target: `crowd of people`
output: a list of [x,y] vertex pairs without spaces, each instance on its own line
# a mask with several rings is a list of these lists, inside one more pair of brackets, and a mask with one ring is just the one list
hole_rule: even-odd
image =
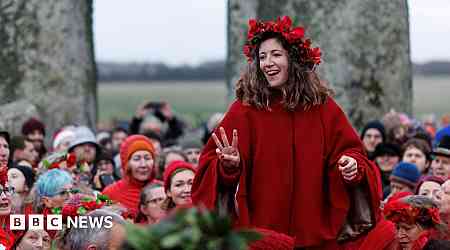
[[[200,128],[192,129],[174,113],[168,102],[149,102],[139,106],[129,122],[107,129],[96,129],[96,133],[88,127],[68,124],[48,136],[45,124],[37,118],[31,118],[24,123],[20,135],[11,135],[6,131],[0,131],[0,249],[120,249],[127,240],[124,225],[128,222],[144,226],[155,226],[178,209],[194,206],[217,210],[230,216],[235,226],[257,228],[267,241],[253,245],[253,249],[450,249],[450,118],[417,120],[403,113],[392,111],[366,125],[358,135],[332,97],[332,90],[318,78],[314,70],[320,62],[320,49],[311,47],[311,41],[305,38],[303,27],[293,27],[289,17],[268,22],[249,20],[248,40],[243,50],[250,64],[236,85],[236,99],[225,114],[215,114]],[[109,228],[69,228],[59,231],[46,228],[39,230],[26,226],[24,230],[11,230],[9,217],[13,214],[40,214],[45,217],[57,213],[64,217],[84,215],[94,217],[111,216],[113,226]]]
[[[193,132],[178,118],[161,135],[163,122],[149,110],[141,116],[136,115],[130,120],[129,127],[118,127],[96,133],[84,126],[65,126],[53,134],[49,150],[44,142],[46,134],[45,124],[33,117],[23,124],[22,135],[11,135],[5,131],[0,132],[0,161],[2,169],[0,210],[2,223],[0,237],[2,246],[8,249],[30,249],[35,245],[47,249],[56,244],[63,249],[88,249],[92,245],[110,250],[115,243],[117,250],[124,239],[123,225],[125,220],[142,225],[151,225],[157,223],[174,207],[192,204],[191,189],[199,161],[204,139],[209,138],[223,116],[215,113],[200,131]],[[450,126],[445,115],[440,123],[434,120],[419,121],[397,112],[390,112],[381,119],[369,122],[361,131],[360,137],[368,156],[378,167],[383,191],[382,208],[389,211],[386,219],[382,219],[366,240],[380,236],[386,240],[370,242],[371,250],[375,244],[385,244],[380,249],[395,249],[396,244],[425,244],[424,237],[437,238],[436,244],[445,244],[437,239],[447,239],[445,233],[448,229],[445,223],[450,222]],[[109,237],[98,238],[103,232],[87,232],[74,230],[61,236],[56,230],[35,230],[9,231],[9,214],[53,214],[80,196],[96,198],[101,195],[107,195],[114,205],[101,207],[91,212],[89,216],[112,215],[117,228],[106,232],[116,240],[109,243]],[[435,208],[440,219],[430,222],[424,222],[415,215],[396,211],[396,203],[421,208],[428,207]],[[137,115],[143,110],[139,106]],[[417,230],[410,229],[417,226]]]
[[[0,204],[0,249],[48,249],[52,246],[58,249],[119,249],[124,237],[124,224],[126,220],[141,225],[155,224],[177,206],[192,204],[190,191],[204,140],[223,116],[217,112],[201,128],[189,129],[181,119],[173,114],[169,104],[150,102],[137,108],[137,112],[130,120],[127,126],[119,126],[106,130],[98,130],[96,134],[87,126],[65,125],[51,135],[48,145],[44,142],[47,134],[46,125],[36,118],[31,118],[24,123],[21,135],[11,135],[6,131],[1,131],[0,136],[1,199]],[[114,230],[67,230],[63,233],[53,230],[10,230],[9,214],[41,214],[45,216],[52,214],[60,214],[65,216],[82,214],[66,214],[70,207],[84,207],[89,216],[113,215]],[[103,206],[86,207],[82,204],[84,199],[90,199]],[[108,202],[99,201],[99,197],[106,197]],[[116,238],[119,242],[109,241]]]

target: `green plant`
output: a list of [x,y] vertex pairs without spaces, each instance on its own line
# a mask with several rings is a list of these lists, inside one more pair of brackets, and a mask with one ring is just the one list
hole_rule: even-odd
[[127,242],[131,249],[138,250],[176,250],[180,249],[193,250],[243,250],[247,249],[247,245],[252,241],[260,239],[261,236],[257,232],[249,230],[233,230],[230,218],[219,215],[216,213],[197,208],[191,208],[189,209],[181,209],[168,218],[155,225],[145,228],[130,224],[126,225],[127,233]]

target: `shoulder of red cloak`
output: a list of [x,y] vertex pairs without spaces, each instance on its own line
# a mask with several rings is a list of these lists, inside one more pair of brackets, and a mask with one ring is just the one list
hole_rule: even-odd
[[[192,188],[192,196],[194,205],[204,206],[210,210],[214,209],[219,198],[219,188],[226,187],[220,184],[219,179],[218,167],[219,162],[215,151],[217,146],[211,137],[210,137],[201,154],[197,171]],[[245,156],[247,154],[243,151],[248,151],[249,143],[248,117],[246,115],[249,108],[239,101],[235,101],[230,106],[223,119],[216,129],[216,134],[219,127],[224,127],[228,138],[232,138],[232,130],[237,128],[239,141],[238,145],[241,156],[241,161],[245,161]]]
[[323,125],[325,129],[325,147],[326,157],[328,161],[328,166],[335,166],[342,155],[346,155],[352,157],[357,161],[359,169],[363,175],[359,183],[366,183],[370,192],[371,206],[377,221],[381,218],[380,204],[382,197],[382,188],[380,174],[378,169],[373,162],[367,159],[362,142],[343,111],[333,99],[329,97],[321,109],[321,114]]

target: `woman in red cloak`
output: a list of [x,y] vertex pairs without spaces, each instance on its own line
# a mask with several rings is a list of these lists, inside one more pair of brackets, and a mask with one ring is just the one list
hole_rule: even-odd
[[140,135],[133,135],[126,138],[122,143],[120,149],[120,157],[123,174],[123,178],[117,182],[106,187],[103,193],[108,196],[111,200],[119,203],[130,211],[133,218],[137,216],[140,197],[140,193],[145,186],[153,181],[155,176],[155,168],[154,164],[155,154],[154,148],[152,142],[147,137]]
[[244,48],[249,64],[236,86],[237,100],[232,104],[218,128],[203,150],[192,190],[194,203],[203,205],[210,209],[223,208],[233,216],[236,226],[265,228],[295,237],[295,247],[307,249],[357,249],[363,235],[373,228],[380,215],[381,186],[376,168],[366,157],[361,141],[341,109],[330,96],[332,91],[320,81],[315,71],[321,56],[319,48],[312,48],[310,40],[305,38],[303,27],[293,27],[289,17],[267,22],[249,20],[248,39]]

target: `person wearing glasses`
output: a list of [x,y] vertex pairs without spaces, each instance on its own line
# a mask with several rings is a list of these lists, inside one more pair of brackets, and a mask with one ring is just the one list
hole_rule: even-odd
[[136,219],[136,223],[143,224],[153,224],[157,223],[160,219],[164,217],[166,213],[161,207],[164,201],[167,197],[164,190],[163,183],[159,181],[154,181],[143,189],[141,193],[139,207],[138,206],[139,211]]
[[[54,214],[54,209],[62,208],[64,204],[73,194],[78,193],[78,190],[73,188],[73,179],[69,173],[63,170],[59,169],[52,169],[42,174],[37,180],[35,184],[34,198],[33,205],[33,212],[36,213],[43,214],[45,218],[45,216],[49,214]],[[57,231],[46,230],[53,239],[56,235]]]
[[77,190],[73,189],[73,180],[70,174],[63,170],[57,169],[53,169],[46,172],[39,177],[35,185],[35,201],[34,212],[46,214],[51,213],[52,208],[59,208],[63,206],[64,202],[70,198],[72,194],[77,192]]

